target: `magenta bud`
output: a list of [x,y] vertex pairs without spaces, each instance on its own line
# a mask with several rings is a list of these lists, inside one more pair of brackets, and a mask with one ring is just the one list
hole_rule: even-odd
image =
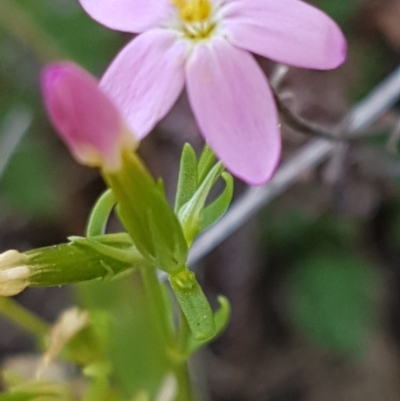
[[49,116],[55,128],[77,161],[82,164],[94,167],[100,167],[106,171],[115,171],[120,169],[122,161],[121,156],[124,149],[131,150],[137,146],[138,141],[128,129],[121,115],[115,105],[101,90],[96,79],[80,67],[70,62],[61,62],[48,65],[43,71],[41,79],[41,87],[45,105]]

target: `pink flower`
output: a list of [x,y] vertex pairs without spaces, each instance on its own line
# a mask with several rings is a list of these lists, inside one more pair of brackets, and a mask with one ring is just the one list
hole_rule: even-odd
[[68,62],[62,62],[47,66],[42,74],[42,91],[46,108],[54,126],[78,162],[86,165],[101,167],[107,171],[115,171],[121,167],[121,154],[123,149],[133,149],[137,142],[133,134],[129,132],[121,115],[113,103],[99,88],[96,79],[76,65]]
[[277,113],[271,91],[262,71],[249,52],[255,53],[293,66],[325,70],[337,67],[345,60],[346,42],[339,28],[329,17],[315,8],[299,0],[79,0],[87,12],[100,23],[112,29],[141,34],[119,53],[101,80],[101,86],[120,107],[129,123],[141,139],[147,135],[155,125],[171,108],[186,84],[188,94],[196,120],[206,141],[229,170],[234,174],[251,184],[262,184],[272,176],[279,159],[281,146]]

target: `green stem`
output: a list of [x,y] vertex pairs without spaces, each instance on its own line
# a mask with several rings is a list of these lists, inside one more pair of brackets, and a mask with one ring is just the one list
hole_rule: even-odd
[[[148,303],[151,309],[151,314],[155,325],[164,344],[167,356],[170,360],[172,369],[178,382],[178,394],[175,401],[189,401],[193,400],[190,379],[188,371],[187,362],[182,360],[181,357],[183,354],[181,349],[177,347],[180,343],[177,344],[174,338],[174,333],[169,322],[167,309],[164,302],[164,298],[161,286],[157,276],[157,270],[151,266],[147,266],[141,269],[143,281],[148,299]],[[185,341],[183,337],[187,337],[189,328],[186,321],[186,317],[182,316],[182,328],[179,340]]]
[[36,336],[41,338],[47,334],[49,330],[49,326],[45,322],[35,315],[23,307],[21,305],[11,298],[0,297],[0,313],[7,318],[23,329],[32,334]]
[[178,386],[178,393],[175,401],[191,401],[194,399],[191,386],[191,382],[188,369],[187,362],[178,364],[174,370],[175,376],[177,380]]
[[154,323],[155,326],[158,331],[160,338],[164,343],[164,347],[167,353],[172,348],[174,348],[173,343],[173,333],[168,318],[167,309],[164,303],[164,297],[161,286],[162,285],[159,281],[157,275],[157,271],[153,266],[147,265],[141,269],[143,283],[145,288],[146,294]]

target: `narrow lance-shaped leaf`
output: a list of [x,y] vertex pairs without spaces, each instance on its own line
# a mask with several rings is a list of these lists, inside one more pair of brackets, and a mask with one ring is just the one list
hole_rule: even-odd
[[106,225],[110,214],[116,203],[115,197],[111,190],[106,190],[99,198],[92,209],[89,219],[87,230],[87,236],[89,237],[101,235],[105,234]]
[[169,276],[171,286],[175,294],[181,309],[187,320],[190,329],[195,339],[200,340],[198,341],[206,340],[214,336],[215,332],[215,325],[213,313],[208,301],[195,277],[194,273],[185,268],[181,272]]
[[198,165],[198,182],[200,185],[208,174],[214,163],[216,158],[213,152],[209,146],[205,144],[205,146],[199,160]]
[[232,199],[233,193],[233,177],[228,173],[225,172],[221,175],[224,180],[226,184],[224,190],[220,196],[213,202],[209,206],[204,209],[203,214],[203,219],[201,229],[202,232],[218,221],[225,213],[229,207]]
[[205,204],[207,198],[211,189],[223,171],[224,168],[221,163],[217,163],[211,170],[191,199],[184,205],[183,205],[179,211],[178,216],[181,222],[187,243],[188,243],[189,247],[197,235],[200,231],[202,222],[202,214]]
[[215,312],[214,316],[214,320],[216,329],[215,333],[213,337],[206,340],[202,341],[197,340],[193,335],[189,336],[188,341],[186,347],[186,355],[189,356],[221,334],[228,324],[231,312],[231,308],[228,299],[220,295],[218,298],[220,305],[219,309]]
[[180,163],[180,167],[177,188],[175,203],[175,212],[178,212],[181,207],[187,202],[189,201],[197,189],[198,183],[197,175],[198,175],[196,154],[194,150],[190,144],[186,143],[183,148]]

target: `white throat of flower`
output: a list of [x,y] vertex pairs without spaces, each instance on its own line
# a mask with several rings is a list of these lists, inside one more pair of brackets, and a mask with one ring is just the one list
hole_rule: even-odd
[[185,37],[194,41],[200,41],[208,39],[212,34],[216,26],[216,22],[214,17],[215,13],[215,5],[209,0],[171,0],[177,9],[179,15],[180,27],[179,27]]

